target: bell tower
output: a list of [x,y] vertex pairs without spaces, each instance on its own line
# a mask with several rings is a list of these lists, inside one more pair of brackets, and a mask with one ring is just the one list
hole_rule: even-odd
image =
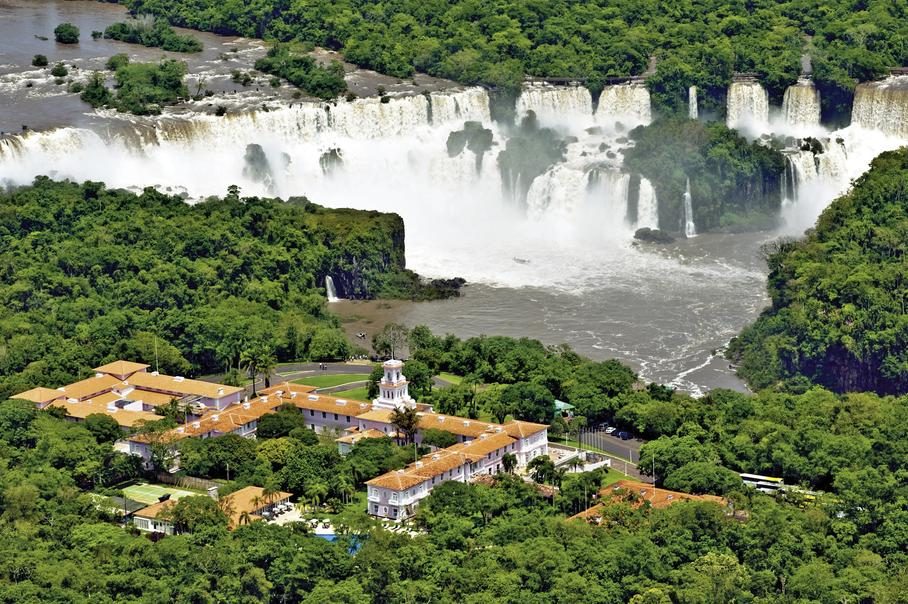
[[394,409],[402,407],[414,408],[416,403],[408,394],[408,382],[402,372],[403,364],[400,360],[391,359],[383,363],[384,374],[379,383],[379,397],[373,401],[375,407],[387,409]]

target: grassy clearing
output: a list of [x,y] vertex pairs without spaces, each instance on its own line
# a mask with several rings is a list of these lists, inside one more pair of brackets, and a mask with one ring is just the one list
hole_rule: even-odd
[[463,381],[463,377],[458,375],[446,372],[441,372],[436,376],[440,379],[455,385],[459,384]]
[[369,374],[322,374],[305,377],[294,381],[293,383],[314,386],[317,388],[326,388],[355,382],[368,380]]
[[364,386],[334,393],[334,396],[351,400],[366,401],[370,400],[367,394],[367,387]]
[[150,504],[157,503],[160,497],[166,494],[170,494],[172,500],[176,500],[188,496],[199,495],[202,493],[193,491],[158,485],[143,484],[129,486],[123,489],[124,496],[128,498],[141,503]]

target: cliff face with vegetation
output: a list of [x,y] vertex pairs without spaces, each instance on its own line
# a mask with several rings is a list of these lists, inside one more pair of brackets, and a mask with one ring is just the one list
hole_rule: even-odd
[[809,380],[839,392],[869,390],[881,393],[908,393],[908,200],[908,149],[882,154],[872,163],[872,169],[857,181],[852,191],[834,202],[820,217],[816,226],[802,241],[778,243],[768,254],[770,307],[731,344],[730,355],[740,364],[739,373],[758,389],[781,382],[799,384]]
[[405,269],[403,221],[396,215],[322,208],[303,199],[284,201],[239,197],[237,191],[193,205],[147,188],[142,194],[108,190],[100,183],[60,183],[39,177],[34,185],[0,195],[0,386],[0,397],[38,383],[62,383],[84,375],[88,369],[114,356],[129,356],[149,362],[149,343],[173,357],[173,367],[198,374],[236,368],[244,351],[261,350],[276,360],[344,358],[351,350],[335,319],[325,312],[325,275],[332,275],[341,296],[363,298],[381,296],[436,297],[440,290],[422,285],[417,275]]
[[698,229],[744,229],[771,226],[775,222],[780,204],[780,184],[785,165],[782,153],[760,144],[750,142],[720,123],[705,123],[684,119],[668,118],[632,130],[630,136],[637,144],[625,152],[625,165],[628,170],[642,175],[653,183],[659,202],[660,223],[666,231],[683,232],[683,197],[688,177],[690,181],[695,223]]

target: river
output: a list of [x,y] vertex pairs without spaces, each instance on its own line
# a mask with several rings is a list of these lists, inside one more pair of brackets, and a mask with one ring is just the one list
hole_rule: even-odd
[[[205,46],[203,54],[175,55],[188,62],[190,90],[200,81],[215,97],[170,109],[164,117],[143,120],[94,111],[29,63],[35,53],[76,66],[75,79],[101,67],[110,55],[125,51],[135,60],[155,60],[169,53],[107,40],[93,40],[90,34],[126,17],[121,6],[97,2],[0,0],[0,103],[0,131],[18,132],[24,124],[38,132],[22,137],[4,154],[0,145],[0,181],[23,185],[39,174],[104,181],[119,187],[155,186],[184,192],[191,198],[224,193],[231,183],[252,194],[305,195],[323,205],[399,212],[406,221],[408,267],[427,276],[464,276],[470,283],[459,298],[434,303],[338,302],[331,308],[345,318],[348,330],[372,333],[390,319],[464,337],[484,334],[535,337],[549,344],[565,343],[593,359],[619,358],[646,378],[698,394],[715,387],[745,388],[718,351],[766,305],[765,272],[758,248],[775,234],[704,234],[663,247],[635,246],[625,216],[627,184],[616,171],[610,190],[591,190],[580,162],[602,146],[599,140],[581,141],[564,171],[549,177],[552,188],[530,218],[504,200],[493,157],[447,156],[444,140],[468,118],[488,123],[488,103],[482,91],[456,89],[456,84],[422,76],[404,82],[347,66],[349,86],[364,96],[381,85],[395,96],[391,103],[334,105],[331,127],[316,126],[326,110],[318,104],[300,106],[287,85],[275,91],[260,81],[246,89],[231,81],[232,70],[247,69],[265,52],[261,42],[192,32]],[[261,144],[274,175],[267,183],[245,179],[244,152],[248,143]],[[53,27],[69,20],[82,30],[80,45],[67,47],[53,42]],[[343,149],[344,169],[331,175],[318,167],[321,153],[336,147]],[[210,106],[228,102],[248,112],[218,122]],[[489,123],[495,134],[494,148],[501,149],[506,135]],[[270,112],[249,112],[269,102]]]

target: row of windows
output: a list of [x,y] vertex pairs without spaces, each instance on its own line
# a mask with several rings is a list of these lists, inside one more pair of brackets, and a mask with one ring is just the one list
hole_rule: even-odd
[[[333,417],[334,421],[339,421],[339,415],[334,412]],[[310,418],[315,416],[315,410],[309,410]],[[321,412],[322,419],[327,419],[327,412]],[[345,416],[345,420],[347,423],[351,422],[351,416]]]

